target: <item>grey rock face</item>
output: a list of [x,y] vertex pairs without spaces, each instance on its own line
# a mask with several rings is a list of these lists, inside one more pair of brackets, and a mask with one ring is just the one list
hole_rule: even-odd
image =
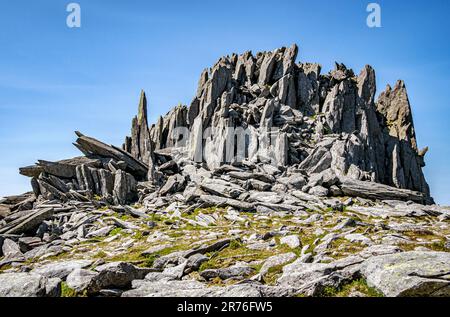
[[376,183],[370,182],[365,182],[354,180],[355,179],[345,178],[347,179],[341,180],[342,184],[340,186],[341,191],[346,195],[353,196],[376,199],[388,199],[403,200],[407,201],[409,200],[421,203],[425,203],[429,201],[428,197],[422,193],[403,189],[398,189],[388,186]]
[[369,285],[375,287],[384,294],[389,297],[408,296],[450,296],[450,254],[443,252],[419,252],[413,251],[368,258],[362,265],[361,272],[366,279]]
[[266,260],[260,270],[259,275],[264,276],[270,269],[270,268],[286,264],[294,260],[297,256],[292,252],[288,252],[290,253],[287,253],[270,257]]
[[71,261],[56,262],[41,266],[36,268],[32,270],[32,273],[44,276],[48,278],[56,278],[65,279],[73,270],[85,268],[91,265],[93,261],[87,260],[73,260]]
[[14,259],[19,259],[23,257],[23,255],[18,244],[17,244],[13,241],[9,239],[5,239],[3,242],[2,249],[2,253],[4,257]]
[[115,175],[114,188],[113,192],[115,204],[123,205],[130,201],[136,200],[137,191],[136,186],[136,181],[132,175],[120,170],[118,170]]
[[92,282],[92,281],[99,273],[94,271],[78,268],[74,270],[67,276],[66,282],[67,286],[76,291],[80,293],[81,293],[87,289]]
[[289,235],[291,236],[286,236],[281,238],[280,241],[281,244],[285,244],[289,246],[290,248],[295,249],[301,247],[301,243],[299,237],[295,235]]
[[169,194],[171,193],[175,193],[182,190],[184,188],[185,184],[185,178],[182,176],[177,174],[177,175],[170,176],[167,181],[164,185],[160,190],[160,194],[163,195]]
[[237,266],[232,266],[227,268],[213,269],[208,269],[201,272],[200,271],[200,275],[204,278],[208,280],[211,279],[218,277],[223,280],[229,279],[232,278],[242,278],[253,273],[254,270],[250,267],[249,266],[245,266],[235,265]]
[[98,292],[102,289],[109,288],[121,288],[128,285],[132,282],[130,281],[142,279],[152,270],[146,269],[142,269],[135,266],[129,263],[121,262],[113,262],[97,267],[95,270],[99,273],[91,279],[88,288],[88,293],[94,294]]
[[34,229],[45,220],[46,220],[55,213],[53,208],[45,208],[38,210],[34,210],[10,223],[0,229],[0,233],[13,234],[18,234],[26,232]]
[[283,267],[283,274],[278,280],[278,284],[282,286],[289,286],[295,288],[298,292],[308,296],[313,296],[320,295],[324,288],[328,286],[337,288],[344,282],[352,279],[357,275],[359,264],[365,260],[357,255],[330,263],[305,263],[302,258],[297,259],[296,261]]
[[237,185],[218,179],[204,179],[201,185],[202,189],[213,194],[228,198],[232,198],[233,199],[239,197],[244,191],[244,189]]
[[[0,297],[36,297],[57,296],[61,295],[55,292],[55,286],[49,285],[54,281],[49,281],[47,278],[37,274],[27,273],[6,273],[4,274],[0,274]],[[58,289],[57,285],[56,289]]]

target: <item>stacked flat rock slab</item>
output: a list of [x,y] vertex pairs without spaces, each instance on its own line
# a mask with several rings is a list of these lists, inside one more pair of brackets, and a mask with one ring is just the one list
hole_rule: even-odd
[[20,169],[21,174],[32,178],[31,182],[35,197],[42,197],[48,200],[57,199],[62,201],[75,200],[87,200],[99,197],[110,203],[123,204],[135,201],[137,196],[137,180],[146,180],[148,168],[146,164],[134,158],[123,150],[105,144],[93,138],[85,136],[79,132],[76,132],[78,139],[74,145],[87,156],[54,162],[40,161],[34,166],[25,167]]

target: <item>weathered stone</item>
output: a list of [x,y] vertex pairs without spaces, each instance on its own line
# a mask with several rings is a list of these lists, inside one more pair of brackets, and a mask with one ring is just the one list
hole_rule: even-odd
[[385,200],[389,199],[400,200],[408,201],[409,200],[421,203],[425,203],[429,201],[425,194],[404,189],[400,189],[373,182],[366,182],[354,180],[355,179],[346,178],[340,180],[341,182],[340,188],[345,195],[352,196],[374,199]]
[[227,268],[213,269],[208,269],[201,272],[200,271],[200,275],[204,278],[208,280],[218,277],[223,280],[229,279],[232,278],[242,278],[251,274],[254,270],[254,269],[248,266],[244,266],[236,265],[237,266],[232,266]]
[[423,252],[411,251],[368,258],[362,265],[361,272],[366,279],[368,284],[382,292],[386,296],[390,297],[409,296],[450,296],[450,253],[440,252]]
[[57,296],[61,295],[54,291],[55,286],[46,288],[50,281],[45,277],[37,274],[29,273],[6,273],[4,274],[0,274],[0,297],[36,297]]
[[3,256],[6,258],[11,259],[19,259],[23,258],[23,255],[18,244],[17,244],[13,241],[9,239],[5,239],[1,247]]
[[328,189],[322,186],[316,186],[312,188],[308,191],[309,194],[320,197],[325,197],[327,196],[329,192]]
[[171,193],[175,193],[184,189],[185,184],[185,180],[186,181],[184,177],[178,174],[175,175],[171,176],[170,176],[164,186],[160,189],[160,193],[161,195],[165,195]]
[[113,194],[115,203],[120,205],[124,205],[133,201],[137,199],[137,184],[135,179],[132,175],[125,172],[121,170],[118,170],[115,175]]
[[297,257],[295,253],[291,252],[287,253],[286,253],[269,257],[270,258],[266,259],[259,272],[259,275],[263,276],[267,274],[271,268],[276,267],[287,264],[292,261]]
[[93,262],[90,260],[73,260],[69,261],[54,262],[34,268],[31,273],[38,274],[44,276],[48,278],[57,278],[64,279],[73,271],[77,269],[81,269],[90,266]]
[[227,207],[228,206],[241,210],[246,211],[250,211],[254,210],[254,205],[250,203],[243,202],[238,200],[231,199],[218,196],[208,195],[201,195],[200,198],[201,201],[211,206],[223,206]]
[[100,273],[94,271],[78,268],[74,270],[67,276],[66,282],[67,286],[72,289],[79,293],[83,293],[88,287],[91,283],[94,277],[95,277]]
[[201,184],[201,188],[206,191],[213,194],[225,197],[234,199],[241,195],[245,191],[242,187],[226,181],[218,179],[204,179]]
[[223,239],[215,242],[209,245],[203,246],[199,248],[193,249],[186,252],[185,257],[188,258],[196,254],[204,254],[208,252],[214,252],[222,249],[226,247],[230,244],[232,240],[227,238],[228,239]]
[[182,262],[182,263],[172,267],[168,267],[164,269],[163,274],[169,276],[173,277],[175,279],[180,279],[183,277],[185,270],[187,266],[187,260],[186,260]]
[[139,268],[131,264],[123,262],[113,262],[94,268],[99,273],[93,277],[87,289],[89,293],[94,294],[102,289],[109,288],[122,288],[130,285],[133,280],[143,279],[151,270],[147,269]]
[[18,234],[26,232],[31,231],[41,224],[45,220],[51,217],[55,213],[54,208],[45,208],[43,209],[34,211],[30,214],[18,219],[13,222],[14,226],[10,224],[7,226],[0,229],[0,233],[13,234]]
[[341,283],[357,275],[357,270],[348,270],[348,268],[357,267],[364,260],[360,257],[354,256],[330,263],[326,264],[322,263],[304,263],[301,258],[283,267],[283,274],[278,280],[278,284],[281,286],[288,286],[296,288],[301,293],[309,296],[320,295],[321,292],[326,286],[339,287]]
[[248,200],[254,202],[261,202],[265,203],[276,204],[280,203],[284,200],[283,199],[279,194],[271,192],[251,192]]
[[285,244],[289,246],[290,248],[295,249],[301,247],[301,243],[299,237],[295,235],[291,235],[289,236],[281,237],[280,242],[281,244]]
[[208,261],[209,259],[208,257],[202,254],[198,253],[196,253],[189,257],[187,261],[186,266],[189,270],[193,271],[197,271],[203,263]]
[[116,226],[107,226],[91,231],[86,234],[86,238],[106,237],[115,227]]
[[84,135],[79,132],[76,132],[78,138],[76,142],[78,148],[82,149],[83,151],[92,155],[97,155],[101,157],[109,158],[113,158],[117,161],[124,161],[127,165],[127,169],[132,173],[136,174],[137,176],[145,179],[147,177],[148,167],[143,163],[135,159],[131,155],[124,151],[116,147],[107,145],[93,138]]
[[75,157],[75,158],[53,162],[39,160],[35,166],[25,167],[19,169],[21,174],[26,176],[33,177],[37,177],[43,172],[59,177],[66,178],[72,178],[76,177],[76,167],[79,165],[85,165],[93,167],[97,167],[101,166],[101,161],[97,159],[92,159],[85,157]]

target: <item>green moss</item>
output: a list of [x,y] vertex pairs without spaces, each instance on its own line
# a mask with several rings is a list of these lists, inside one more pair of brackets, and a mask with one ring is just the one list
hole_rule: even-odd
[[158,222],[162,221],[162,216],[158,214],[154,213],[153,212],[151,219],[154,222]]
[[178,251],[181,251],[189,249],[190,245],[186,244],[182,244],[169,247],[162,250],[154,253],[150,255],[143,255],[142,253],[148,249],[148,245],[144,244],[145,245],[140,245],[132,248],[126,252],[121,254],[116,255],[108,259],[108,261],[115,262],[117,261],[122,262],[130,262],[142,267],[152,267],[154,262],[156,258]]
[[3,272],[12,268],[12,266],[8,264],[9,265],[5,265],[0,268],[0,272]]
[[449,252],[449,251],[445,246],[446,242],[445,241],[441,241],[439,242],[435,242],[430,245],[426,246],[429,248],[434,251]]
[[278,279],[281,275],[283,271],[283,267],[294,261],[295,260],[291,261],[291,262],[276,266],[270,268],[263,278],[265,283],[269,285],[275,285]]
[[[202,231],[209,230],[213,227],[206,227],[198,225],[196,225],[189,223],[187,223],[183,225],[183,231]],[[172,233],[173,238],[174,237],[181,236],[185,235],[185,233],[177,233],[176,232]]]
[[413,251],[415,249],[416,245],[413,243],[400,243],[396,244],[396,245],[405,252],[409,251]]
[[214,252],[205,254],[211,258],[206,262],[201,265],[200,270],[201,271],[208,269],[211,269],[228,267],[236,263],[236,261],[250,262],[252,261],[263,260],[274,254],[273,250],[267,250],[257,251],[251,250],[242,245],[239,241],[229,243],[231,245],[224,249],[219,252]]
[[357,253],[363,249],[364,249],[364,246],[359,242],[350,242],[347,240],[343,238],[339,238],[331,242],[330,249],[338,251],[340,253],[335,257],[339,259],[346,256],[349,254],[353,254]]
[[61,297],[77,297],[77,292],[69,287],[65,282],[62,282],[61,285]]
[[201,272],[208,269],[212,269],[216,268],[215,263],[212,261],[209,261],[202,263],[199,268],[199,272]]
[[243,247],[243,245],[240,241],[236,240],[232,240],[230,243],[229,248],[232,250],[236,250]]
[[124,221],[128,221],[133,220],[133,217],[131,215],[125,214],[123,214],[119,216],[120,219]]
[[[429,244],[423,245],[425,247],[430,249],[434,251],[443,252],[448,252],[448,250],[445,246],[445,241],[441,240],[443,241],[438,242],[434,242]],[[401,243],[397,244],[397,246],[406,252],[415,250],[415,249],[418,245],[414,243]]]
[[296,254],[299,257],[301,254],[301,249],[299,248],[291,248],[286,244],[278,244],[276,248],[279,254],[292,252]]
[[188,216],[194,217],[199,215],[200,214],[213,214],[217,212],[223,211],[224,209],[216,207],[209,207],[207,208],[198,208],[194,209],[194,211]]
[[319,296],[324,297],[347,297],[353,292],[359,292],[363,294],[368,297],[383,297],[383,295],[375,289],[369,286],[368,285],[365,279],[361,278],[345,284],[338,288],[330,287],[325,287]]
[[143,231],[138,231],[134,233],[133,238],[139,241],[147,239],[146,238],[146,237]]
[[55,261],[59,261],[64,260],[68,258],[70,254],[66,252],[62,252],[62,253],[56,255],[50,256],[45,258],[45,260],[55,262]]
[[109,234],[109,236],[114,236],[122,232],[123,229],[121,228],[116,228],[112,230]]
[[102,259],[107,258],[108,256],[104,251],[100,251],[92,257],[95,257],[93,258]]
[[146,256],[141,255],[143,254],[141,253],[145,251],[146,247],[134,247],[129,250],[125,253],[119,254],[114,256],[110,258],[108,258],[109,261],[114,262],[119,261],[128,262],[132,262],[137,264],[145,262],[146,258]]

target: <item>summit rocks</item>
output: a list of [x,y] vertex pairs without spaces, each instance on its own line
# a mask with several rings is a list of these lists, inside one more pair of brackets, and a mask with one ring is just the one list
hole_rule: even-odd
[[78,132],[74,145],[84,155],[55,162],[39,160],[34,165],[21,168],[20,173],[30,178],[32,192],[0,199],[0,296],[56,296],[69,294],[95,296],[302,296],[347,295],[356,290],[364,295],[407,296],[448,296],[448,259],[450,240],[450,208],[435,205],[423,173],[427,148],[420,151],[405,83],[399,80],[392,89],[389,85],[376,100],[376,70],[366,65],[359,74],[339,63],[329,73],[323,73],[319,64],[297,61],[298,47],[294,45],[265,52],[234,54],[220,58],[216,64],[202,72],[191,104],[177,106],[153,123],[148,120],[152,107],[143,90],[140,96],[137,116],[132,119],[131,132],[120,149]]

